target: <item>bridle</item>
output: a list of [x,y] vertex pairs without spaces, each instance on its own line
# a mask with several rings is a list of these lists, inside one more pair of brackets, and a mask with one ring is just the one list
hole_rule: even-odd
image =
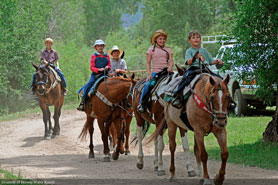
[[[39,81],[35,83],[36,87],[38,85],[47,85],[49,82],[49,71],[44,69],[42,69],[40,70],[44,72],[37,71],[36,73],[37,73],[39,77]],[[41,93],[37,91],[37,94],[40,95],[44,95],[48,93],[49,92],[48,89],[45,93],[45,91],[42,93]],[[46,79],[47,80],[43,81],[43,77],[45,73],[46,75]]]

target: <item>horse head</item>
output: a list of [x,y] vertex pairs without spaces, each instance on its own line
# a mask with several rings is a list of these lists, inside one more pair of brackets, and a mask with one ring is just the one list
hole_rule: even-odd
[[49,72],[48,68],[49,64],[48,62],[43,62],[38,66],[36,66],[36,65],[32,63],[33,67],[37,70],[36,71],[35,77],[34,84],[36,87],[37,91],[39,95],[44,95],[46,91],[46,87],[49,82]]
[[227,123],[227,117],[229,101],[231,97],[229,92],[228,90],[228,86],[227,84],[229,83],[230,77],[228,74],[227,76],[224,80],[216,79],[210,76],[209,79],[209,83],[211,86],[208,98],[208,104],[213,116],[213,121],[216,126],[221,127],[225,127]]

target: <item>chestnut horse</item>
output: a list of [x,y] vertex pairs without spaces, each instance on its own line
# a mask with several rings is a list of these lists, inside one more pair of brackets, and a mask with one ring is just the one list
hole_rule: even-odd
[[[204,176],[202,180],[204,184],[211,184],[208,173],[207,164],[208,155],[205,148],[204,137],[211,132],[215,135],[220,146],[222,163],[219,172],[215,178],[215,184],[222,184],[224,180],[226,164],[228,157],[227,140],[226,135],[227,113],[227,109],[230,96],[227,85],[230,78],[229,74],[224,80],[206,74],[202,74],[201,79],[196,84],[185,106],[188,120],[194,131],[194,151],[197,163],[199,177]],[[175,140],[177,127],[188,129],[179,117],[181,110],[174,107],[169,103],[164,103],[164,112],[166,121],[168,126],[169,146],[171,154],[171,162],[170,167],[171,179],[175,177],[174,152],[175,154],[176,142]],[[202,170],[201,161],[203,166],[203,172]]]
[[[88,130],[90,135],[90,144],[89,146],[90,150],[89,154],[89,158],[94,158],[94,152],[93,137],[94,127],[93,123],[96,118],[101,132],[104,149],[103,151],[104,155],[104,161],[109,163],[110,159],[110,152],[108,144],[108,140],[109,130],[112,121],[117,132],[118,141],[116,149],[113,154],[113,159],[117,160],[119,156],[120,147],[120,143],[123,139],[122,128],[121,113],[123,109],[120,105],[120,103],[132,96],[132,91],[135,83],[133,74],[131,78],[114,77],[105,79],[104,82],[101,82],[97,90],[97,93],[102,94],[102,97],[97,95],[97,94],[90,98],[90,100],[86,103],[85,108],[87,119],[85,123],[82,131],[79,137],[85,138]],[[105,99],[109,101],[110,103],[105,102]]]
[[[44,137],[45,139],[49,139],[54,138],[60,134],[60,131],[59,118],[61,114],[61,109],[63,105],[64,100],[64,96],[62,92],[61,83],[55,78],[54,73],[54,68],[52,71],[51,67],[47,61],[43,62],[38,66],[32,63],[33,67],[37,70],[36,71],[34,82],[35,88],[35,92],[39,100],[39,105],[42,111],[43,115],[43,119],[45,126],[45,132]],[[54,129],[52,128],[51,119],[51,113],[49,109],[49,105],[54,105],[54,116],[53,116],[55,124]]]
[[[142,127],[148,127],[147,124],[152,123],[156,125],[156,128],[159,128],[159,132],[155,138],[154,146],[155,150],[154,169],[157,173],[158,177],[159,176],[165,175],[165,171],[163,165],[162,155],[164,147],[163,135],[167,127],[165,121],[163,112],[164,108],[158,100],[153,100],[148,103],[147,107],[147,111],[143,113],[138,112],[137,109],[143,87],[143,83],[147,78],[143,78],[135,85],[133,97],[133,101],[132,105],[134,110],[134,112],[136,119],[136,125],[137,139],[139,147],[137,162],[137,168],[142,169],[144,165],[143,158],[144,157],[143,152],[142,141],[147,131]],[[186,130],[180,128],[180,132],[182,139],[184,152],[185,152],[187,172],[190,177],[197,176],[191,164],[190,158],[189,147],[187,139],[187,135]],[[160,95],[164,97],[164,94]],[[164,79],[165,81],[169,79]],[[161,125],[166,125],[164,126]],[[153,139],[148,139],[151,140]]]

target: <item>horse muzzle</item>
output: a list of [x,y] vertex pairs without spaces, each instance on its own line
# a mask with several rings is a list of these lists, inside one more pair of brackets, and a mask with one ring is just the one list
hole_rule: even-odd
[[213,122],[216,126],[220,128],[224,128],[227,124],[227,114],[223,112],[219,113],[214,114],[214,117]]

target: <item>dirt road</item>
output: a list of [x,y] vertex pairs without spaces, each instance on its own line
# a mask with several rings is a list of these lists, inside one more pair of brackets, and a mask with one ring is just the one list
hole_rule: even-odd
[[[79,141],[78,136],[83,126],[85,118],[85,114],[74,110],[67,110],[62,112],[61,121],[61,135],[57,138],[50,140],[43,140],[44,127],[41,114],[33,114],[29,117],[7,122],[0,122],[0,165],[2,169],[12,170],[16,175],[19,171],[24,178],[57,179],[72,179],[73,184],[77,184],[76,179],[151,179],[155,180],[164,179],[168,183],[169,173],[169,153],[168,146],[165,147],[164,164],[166,175],[161,177],[156,175],[153,169],[153,146],[151,145],[144,147],[145,158],[144,159],[145,165],[143,170],[137,170],[136,165],[137,147],[131,146],[131,154],[127,156],[121,155],[118,161],[103,162],[103,156],[102,152],[103,148],[100,133],[96,123],[95,130],[94,141],[96,158],[92,159],[88,159],[88,142],[83,142]],[[251,167],[246,167],[239,165],[228,164],[225,184],[239,184],[233,179],[278,179],[278,172],[274,171]],[[176,173],[177,179],[188,179],[185,164],[185,160],[181,146],[178,146],[176,156]],[[214,161],[208,162],[210,176],[213,177],[219,169],[221,163]],[[192,156],[194,167],[196,169],[194,157]],[[263,182],[258,183],[263,185]]]

